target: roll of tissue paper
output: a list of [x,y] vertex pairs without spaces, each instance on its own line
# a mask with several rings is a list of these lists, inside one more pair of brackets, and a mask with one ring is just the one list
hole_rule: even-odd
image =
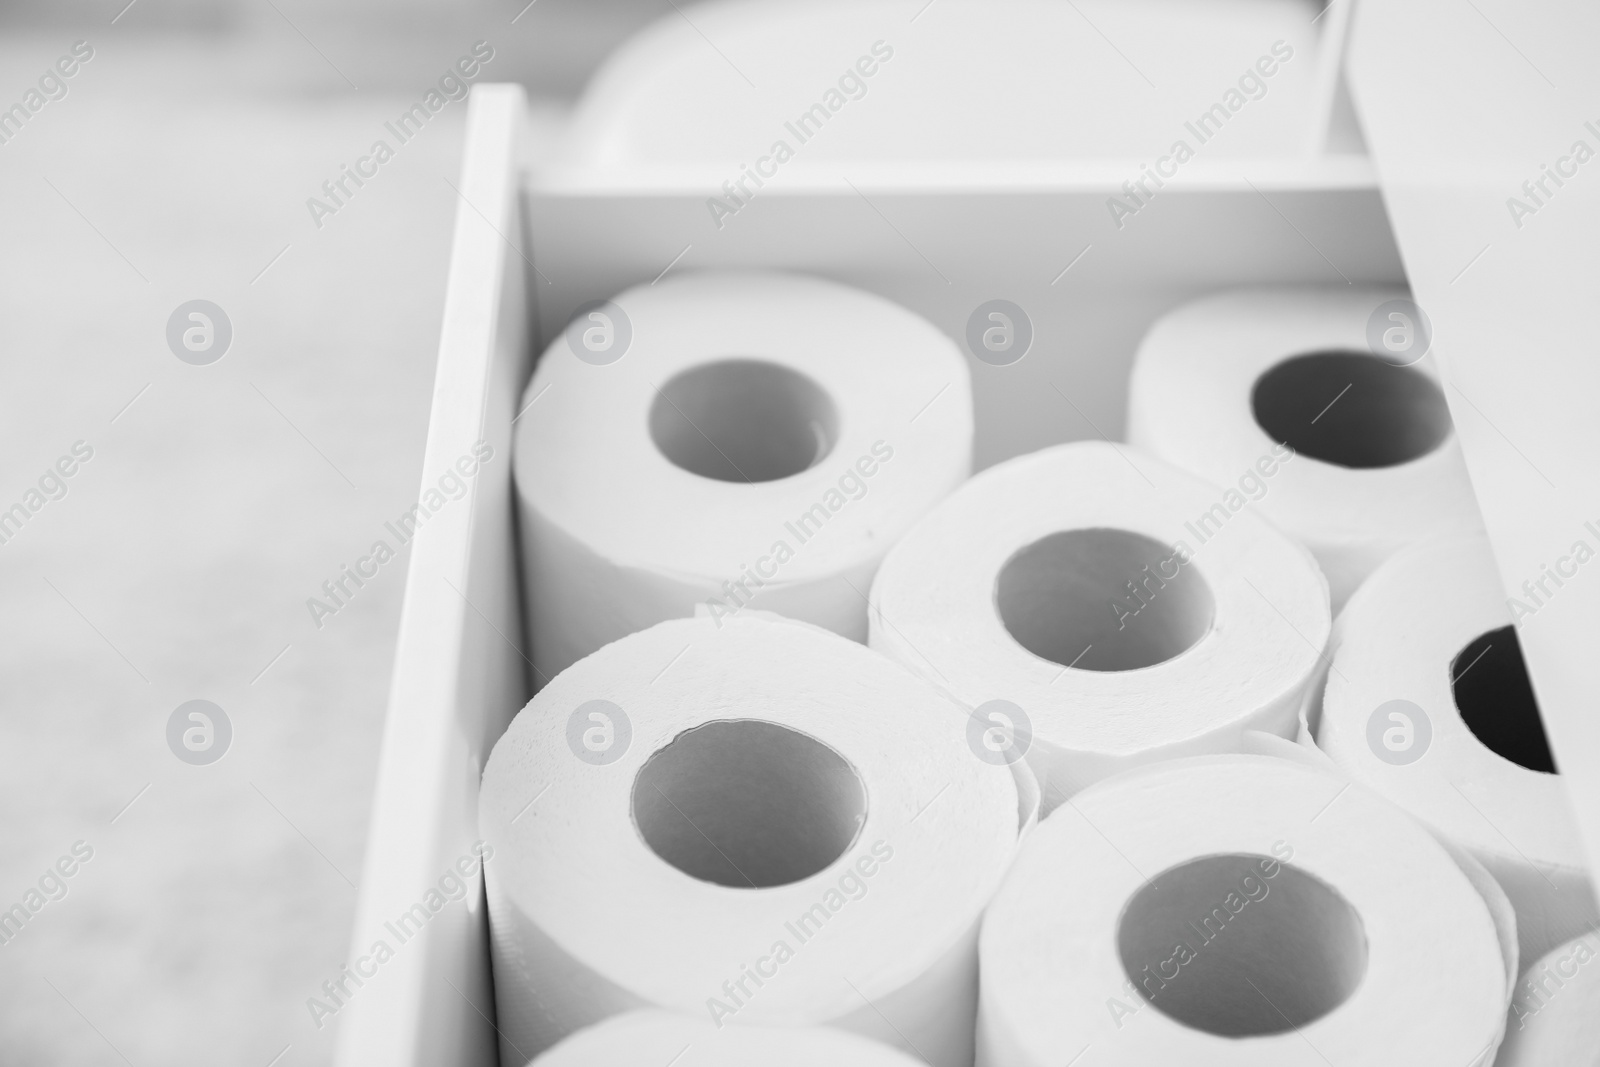
[[633,1008],[653,1006],[681,1011],[713,1024],[834,1025],[898,1046],[941,1066],[971,1063],[977,980],[976,925],[1036,808],[1005,764],[973,740],[968,717],[937,691],[871,650],[814,626],[752,614],[734,619],[671,620],[614,642],[555,677],[514,720],[486,763],[480,798],[480,830],[497,855],[487,884],[502,1060],[535,1054],[582,1026]]
[[1234,290],[1184,305],[1156,322],[1142,341],[1132,370],[1127,424],[1129,442],[1218,484],[1230,485],[1276,447],[1287,445],[1298,453],[1255,506],[1270,520],[1311,548],[1328,579],[1335,613],[1370,571],[1399,548],[1427,535],[1478,528],[1481,522],[1438,375],[1428,351],[1431,326],[1402,289],[1339,288]]
[[533,1067],[754,1067],[918,1067],[923,1063],[892,1047],[840,1030],[823,1027],[768,1027],[729,1025],[720,1028],[705,1019],[659,1010],[640,1010],[619,1015],[573,1034],[537,1058]]
[[1366,789],[1299,762],[1260,755],[1202,756],[1136,769],[1087,789],[1044,821],[1030,838],[985,917],[980,949],[983,979],[979,1023],[978,1067],[1058,1067],[1075,1057],[1108,1067],[1171,1063],[1195,1067],[1356,1067],[1410,1063],[1488,1067],[1505,1030],[1508,973],[1494,914],[1446,849],[1400,810]]
[[921,515],[970,472],[973,425],[969,371],[954,343],[924,319],[873,294],[816,278],[761,272],[688,273],[632,289],[580,315],[545,352],[522,400],[514,456],[533,658],[541,683],[606,643],[665,619],[692,616],[699,605],[724,618],[751,606],[809,621],[859,641],[866,638],[866,591],[884,551]]
[[1600,933],[1592,931],[1551,950],[1524,972],[1512,1003],[1506,1038],[1495,1067],[1600,1067],[1600,961]]
[[[1239,490],[1214,487],[1126,447],[1097,442],[1062,445],[1011,460],[978,474],[926,517],[888,554],[872,587],[870,644],[930,680],[1002,734],[1009,730],[1041,781],[1046,811],[1089,783],[1134,764],[1165,758],[1239,749],[1246,730],[1293,736],[1303,692],[1315,671],[1331,627],[1325,582],[1308,552],[1252,512]],[[1260,496],[1291,465],[1269,456],[1251,471],[1247,492]]]
[[1331,668],[1314,730],[1317,745],[1347,774],[1396,802],[1441,836],[1474,854],[1502,885],[1516,909],[1522,960],[1535,960],[1559,944],[1600,923],[1565,790],[1549,750],[1488,540],[1471,535],[1429,540],[1396,555],[1376,571],[1343,611],[1335,628]]

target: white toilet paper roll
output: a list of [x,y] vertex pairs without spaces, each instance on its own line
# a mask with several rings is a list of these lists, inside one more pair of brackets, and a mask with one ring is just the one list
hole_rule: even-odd
[[1467,851],[1449,842],[1440,839],[1440,843],[1485,903],[1495,927],[1503,964],[1504,1001],[1509,1009],[1521,961],[1515,910],[1503,888],[1488,870]]
[[498,1019],[505,1062],[537,1053],[577,1028],[633,1007],[664,1006],[719,1024],[831,1024],[894,1044],[938,1065],[970,1064],[976,999],[976,924],[1019,839],[1019,794],[1011,773],[971,741],[968,717],[937,691],[871,650],[813,626],[752,616],[718,621],[705,618],[665,622],[607,646],[559,675],[518,715],[487,761],[480,798],[480,829],[497,854],[488,882]]
[[[1467,851],[1446,840],[1439,841],[1485,902],[1495,926],[1504,965],[1505,1001],[1509,1004],[1518,972],[1520,958],[1515,910],[1504,890],[1484,866]],[[1295,741],[1257,731],[1248,731],[1243,749],[1245,753],[1291,760],[1338,779],[1342,783],[1350,782],[1349,777],[1318,748],[1307,733]]]
[[918,1067],[922,1062],[892,1047],[847,1032],[825,1027],[767,1027],[732,1025],[719,1028],[705,1019],[660,1010],[642,1010],[624,1013],[573,1034],[537,1058],[533,1067],[757,1067]]
[[1427,346],[1428,325],[1401,290],[1340,287],[1336,289],[1262,289],[1227,292],[1184,305],[1158,321],[1142,341],[1131,373],[1127,438],[1157,456],[1222,485],[1234,485],[1279,443],[1294,447],[1299,456],[1272,479],[1255,509],[1310,547],[1328,579],[1335,613],[1370,571],[1396,549],[1427,535],[1478,527],[1481,522],[1444,397]]
[[1057,446],[1003,463],[976,476],[927,516],[887,555],[872,589],[870,644],[921,674],[984,719],[1017,732],[1044,790],[1046,811],[1081,787],[1125,767],[1166,757],[1238,750],[1247,729],[1292,736],[1303,690],[1312,676],[1331,627],[1325,582],[1306,550],[1245,509],[1208,535],[1193,525],[1225,492],[1126,447],[1096,442]]
[[1504,1029],[1507,977],[1493,915],[1444,848],[1404,813],[1375,794],[1301,763],[1264,756],[1205,756],[1132,770],[1088,789],[1043,822],[1023,850],[986,916],[982,934],[978,1067],[1058,1067],[1076,1057],[1107,1066],[1169,1063],[1206,1067],[1446,1064],[1480,1067],[1491,1062]]
[[1399,804],[1444,838],[1470,851],[1502,884],[1516,909],[1522,960],[1536,960],[1554,946],[1600,923],[1562,781],[1556,774],[1489,545],[1480,535],[1429,540],[1404,551],[1379,568],[1351,601],[1335,625],[1332,662],[1316,728],[1316,742],[1345,772]]
[[924,319],[877,296],[821,279],[761,272],[684,274],[629,290],[602,308],[584,313],[546,350],[523,398],[514,456],[534,661],[542,682],[606,643],[664,619],[691,616],[699,603],[728,616],[749,604],[815,623],[859,641],[866,637],[864,593],[885,550],[921,515],[969,474],[973,416],[969,373],[956,345]]
[[1511,1009],[1506,1038],[1495,1064],[1499,1067],[1600,1067],[1600,961],[1600,933],[1591,932],[1555,948],[1528,968],[1519,981]]

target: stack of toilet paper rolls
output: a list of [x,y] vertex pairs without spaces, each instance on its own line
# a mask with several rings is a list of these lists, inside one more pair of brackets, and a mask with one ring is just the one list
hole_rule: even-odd
[[[970,376],[958,349],[929,323],[885,300],[835,283],[769,272],[687,274],[586,309],[548,348],[523,399],[514,459],[537,692],[494,749],[484,772],[479,817],[497,862],[486,869],[502,1061],[718,1064],[1444,1063],[1489,1067],[1506,1031],[1536,1012],[1511,996],[1520,961],[1556,969],[1577,995],[1541,1003],[1515,1062],[1584,1040],[1578,1005],[1593,1002],[1571,964],[1597,920],[1553,769],[1519,763],[1496,688],[1462,707],[1461,653],[1484,651],[1482,678],[1501,668],[1505,616],[1432,360],[1373,348],[1369,329],[1392,305],[1409,310],[1401,292],[1229,293],[1180,308],[1158,323],[1140,348],[1130,389],[1129,444],[1071,443],[1015,458],[971,478]],[[1369,715],[1402,699],[1426,711],[1430,758],[1405,762],[1375,747]]]

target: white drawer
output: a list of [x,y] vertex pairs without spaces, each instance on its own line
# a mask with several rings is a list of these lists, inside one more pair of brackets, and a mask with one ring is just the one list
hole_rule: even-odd
[[[529,126],[521,88],[480,84],[472,95],[423,484],[429,488],[480,440],[492,450],[461,498],[425,519],[413,546],[351,961],[382,939],[393,951],[339,1008],[340,1067],[489,1066],[498,1059],[482,884],[474,877],[466,896],[429,912],[425,897],[464,857],[473,868],[479,774],[495,740],[533,692],[524,653],[511,470],[513,420],[540,417],[539,401],[519,415],[516,407],[537,355],[581,304],[690,266],[765,266],[815,273],[873,290],[918,312],[958,339],[976,306],[998,296],[1024,307],[1034,323],[1034,346],[1023,361],[1003,368],[973,363],[979,468],[1057,441],[1122,435],[1128,365],[1141,334],[1158,315],[1202,293],[1245,284],[1405,283],[1405,275],[1375,170],[1365,155],[1308,155],[1213,171],[1161,193],[1161,207],[1118,229],[1109,222],[1108,201],[1135,172],[1105,161],[1077,161],[1008,181],[979,173],[953,179],[865,166],[846,182],[799,179],[763,192],[720,229],[707,208],[705,187],[544,183],[528,165]],[[412,913],[402,942],[392,924]],[[1486,434],[1472,430],[1481,462]],[[1321,57],[1336,78],[1341,58]]]

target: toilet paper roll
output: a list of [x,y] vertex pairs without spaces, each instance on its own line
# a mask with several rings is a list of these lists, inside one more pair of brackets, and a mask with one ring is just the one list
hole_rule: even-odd
[[[1484,901],[1494,923],[1504,965],[1505,997],[1509,1005],[1518,970],[1520,958],[1515,910],[1504,890],[1484,866],[1468,852],[1448,841],[1439,841]],[[1349,777],[1311,741],[1291,740],[1257,731],[1248,731],[1243,749],[1244,753],[1290,760],[1332,776],[1342,783],[1349,782]]]
[[533,1067],[753,1067],[920,1067],[921,1062],[892,1047],[847,1032],[824,1027],[765,1027],[730,1025],[720,1028],[704,1019],[658,1010],[640,1010],[619,1015],[573,1034],[533,1061]]
[[1262,756],[1228,755],[1193,758],[1129,771],[1087,790],[1043,822],[1029,840],[987,914],[982,933],[978,1067],[1057,1067],[1075,1057],[1110,1067],[1164,1063],[1209,1067],[1435,1064],[1487,1065],[1505,1028],[1507,974],[1493,915],[1442,845],[1400,810],[1372,792],[1297,762]]
[[1370,571],[1392,552],[1424,536],[1479,527],[1480,519],[1433,360],[1427,355],[1429,325],[1402,290],[1342,287],[1337,289],[1262,289],[1227,292],[1182,306],[1156,322],[1139,346],[1129,384],[1128,441],[1220,485],[1244,487],[1259,461],[1286,443],[1297,455],[1269,479],[1255,509],[1311,548],[1328,579],[1335,613]]
[[1516,909],[1522,960],[1533,960],[1600,921],[1565,791],[1553,765],[1488,542],[1481,535],[1430,540],[1403,551],[1379,568],[1346,607],[1335,628],[1332,661],[1316,731],[1316,744],[1348,774],[1398,803],[1442,837],[1474,854],[1503,886]]
[[1019,840],[1019,792],[1011,773],[970,736],[966,714],[931,687],[869,649],[812,625],[755,617],[667,621],[607,646],[556,677],[515,719],[486,763],[480,799],[480,830],[497,855],[487,882],[502,1059],[532,1056],[578,1028],[624,1010],[650,1006],[679,1010],[716,1024],[831,1024],[893,1044],[937,1065],[970,1064],[976,1003],[976,924]]
[[752,605],[815,623],[856,640],[866,639],[865,592],[884,552],[914,521],[969,474],[973,430],[970,375],[955,344],[919,316],[872,294],[816,278],[760,272],[682,274],[626,291],[604,306],[584,313],[546,350],[524,395],[514,454],[534,662],[542,682],[601,645],[659,621],[692,615],[698,603],[726,616]]
[[1314,672],[1331,627],[1325,582],[1305,549],[1244,508],[1209,535],[1193,525],[1224,492],[1126,447],[1097,442],[1057,446],[998,465],[976,476],[928,515],[890,552],[873,583],[870,644],[924,676],[997,729],[1013,729],[1044,789],[1046,812],[1083,786],[1129,766],[1164,758],[1239,749],[1248,729],[1292,736],[1303,690]]
[[1521,978],[1511,1007],[1506,1039],[1495,1062],[1496,1067],[1600,1067],[1600,962],[1600,933],[1591,932],[1559,946],[1533,964]]
[[1515,910],[1504,890],[1490,872],[1467,851],[1446,841],[1439,841],[1485,903],[1496,929],[1497,939],[1503,963],[1505,1005],[1510,1006],[1521,961]]

